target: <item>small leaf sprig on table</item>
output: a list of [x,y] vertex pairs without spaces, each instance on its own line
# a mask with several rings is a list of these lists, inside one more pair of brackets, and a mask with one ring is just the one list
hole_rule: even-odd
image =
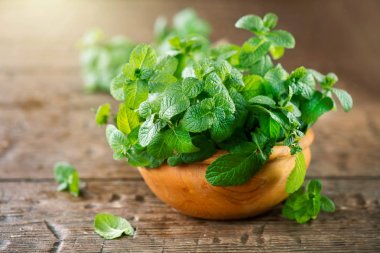
[[[275,29],[278,20],[275,14],[269,13],[262,18],[255,15],[245,16],[238,20],[235,27],[247,30],[253,34],[242,46],[226,43],[213,45],[201,35],[193,35],[189,37],[180,37],[174,34],[167,40],[171,49],[159,56],[151,46],[143,44],[137,45],[131,53],[129,61],[111,83],[111,93],[114,98],[121,102],[115,120],[115,125],[108,125],[106,131],[107,140],[114,151],[114,159],[125,159],[133,166],[152,168],[158,167],[165,162],[172,166],[200,161],[212,156],[217,150],[226,150],[230,153],[218,157],[206,170],[206,180],[214,186],[231,186],[244,184],[257,173],[268,160],[274,145],[284,145],[289,147],[292,155],[296,155],[296,165],[287,181],[286,190],[291,196],[285,206],[286,210],[299,211],[293,204],[302,198],[317,202],[319,192],[309,192],[311,182],[305,191],[300,190],[306,174],[306,165],[299,142],[309,128],[325,113],[336,108],[335,97],[339,100],[346,112],[352,108],[352,99],[346,91],[336,88],[337,76],[332,73],[325,75],[302,66],[288,73],[279,63],[272,62],[283,57],[286,48],[295,48],[295,40],[289,32]],[[104,105],[98,111],[98,123],[107,123],[108,106]],[[310,213],[309,219],[289,216],[287,211],[283,211],[286,216],[301,223],[317,216],[319,209]]]

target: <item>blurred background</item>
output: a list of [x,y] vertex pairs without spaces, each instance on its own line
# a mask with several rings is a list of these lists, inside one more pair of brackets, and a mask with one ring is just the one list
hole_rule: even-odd
[[[99,177],[120,178],[138,176],[134,169],[126,170],[123,162],[113,161],[112,154],[105,141],[104,130],[95,126],[94,113],[89,109],[113,100],[106,94],[85,95],[80,72],[78,42],[85,32],[95,27],[103,29],[108,37],[121,34],[136,42],[151,42],[153,38],[153,26],[157,16],[165,16],[170,20],[174,14],[188,6],[197,11],[200,17],[208,21],[212,27],[211,40],[226,39],[233,43],[241,43],[249,37],[249,33],[234,28],[235,20],[246,14],[263,15],[267,12],[275,12],[279,17],[279,28],[290,31],[296,39],[296,48],[286,52],[281,62],[289,71],[302,65],[324,72],[335,72],[341,80],[337,86],[348,90],[354,97],[354,110],[347,115],[340,111],[326,115],[315,127],[317,138],[313,153],[316,158],[311,167],[310,175],[343,176],[347,170],[354,175],[379,175],[379,157],[372,151],[379,149],[379,103],[377,97],[380,93],[380,73],[379,69],[380,51],[380,0],[322,0],[316,1],[294,0],[289,1],[203,0],[109,0],[105,1],[97,0],[0,0],[0,178],[50,178],[52,165],[58,160],[68,160],[77,166],[82,177],[93,178]],[[332,162],[323,163],[326,159]]]

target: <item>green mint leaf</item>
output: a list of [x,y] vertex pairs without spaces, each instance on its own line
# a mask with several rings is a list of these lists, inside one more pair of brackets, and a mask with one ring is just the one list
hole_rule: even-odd
[[278,97],[283,93],[285,92],[285,88],[284,83],[287,78],[288,78],[288,74],[280,64],[274,68],[270,70],[266,73],[264,77],[271,85],[271,93]]
[[94,228],[95,232],[99,234],[103,238],[108,240],[117,238],[124,234],[131,236],[135,233],[133,228],[127,220],[121,217],[110,214],[104,213],[100,213],[95,216],[94,224]]
[[240,89],[244,87],[243,76],[240,72],[239,70],[233,68],[231,71],[230,75],[227,77],[226,82],[225,81],[226,86],[230,86],[236,88],[236,89]]
[[286,192],[289,193],[293,193],[299,189],[302,185],[303,184],[306,173],[306,164],[303,153],[299,152],[296,156],[295,166],[289,176],[287,180],[286,187]]
[[128,140],[124,134],[114,126],[112,125],[107,125],[106,131],[106,135],[108,143],[113,150],[116,155],[115,158],[117,157],[121,158],[122,156],[126,154],[128,148],[130,143],[129,144]]
[[158,62],[156,68],[157,71],[162,72],[173,75],[175,72],[177,68],[178,64],[178,62],[177,58],[170,56],[159,57]]
[[272,139],[278,139],[280,135],[281,131],[281,125],[270,117],[270,115],[262,115],[259,119],[260,124],[260,128],[266,136],[268,136]]
[[153,75],[149,80],[148,85],[149,83],[149,89],[151,93],[159,92],[163,92],[166,88],[174,84],[177,80],[173,75],[165,72],[157,72],[157,74]]
[[215,104],[215,108],[219,108],[223,109],[226,114],[231,114],[235,113],[236,109],[234,102],[230,96],[228,92],[224,92],[226,93],[220,93],[215,95],[213,99],[214,99]]
[[231,99],[232,99],[235,105],[235,108],[236,110],[234,114],[235,118],[235,124],[236,128],[241,127],[243,126],[246,120],[248,112],[246,108],[246,105],[247,103],[243,96],[238,92],[234,89],[231,89],[230,92]]
[[349,93],[344,90],[335,88],[332,89],[333,92],[336,96],[340,102],[345,112],[347,112],[351,110],[353,106],[353,102],[352,98]]
[[222,61],[217,61],[215,65],[215,70],[219,77],[224,81],[230,76],[232,70],[232,66],[225,60],[220,60]]
[[257,38],[254,38],[248,42],[244,43],[241,50],[239,58],[241,66],[247,68],[251,68],[253,64],[257,63],[260,60],[267,54],[271,45],[271,43],[270,42],[261,40]]
[[126,78],[130,81],[135,81],[137,78],[136,71],[138,74],[139,70],[131,63],[126,63],[123,67],[122,71]]
[[96,122],[98,125],[102,125],[107,123],[110,112],[111,107],[109,103],[107,103],[99,106],[97,110],[95,120],[96,118]]
[[147,69],[151,69],[155,67],[157,60],[156,54],[155,53],[153,49],[148,45],[140,44],[135,47],[132,52],[130,56],[130,62],[136,69],[140,69],[144,68]]
[[204,131],[210,128],[214,122],[214,112],[213,114],[214,106],[214,101],[211,99],[204,99],[199,103],[189,107],[184,116],[183,115],[182,124],[183,126],[186,131],[195,133]]
[[331,110],[334,106],[334,104],[331,98],[327,97],[323,97],[321,93],[319,92],[315,92],[310,100],[305,103],[301,105],[302,119],[305,123],[311,125],[315,123],[317,119],[321,116],[326,112]]
[[253,15],[247,15],[242,17],[235,23],[235,27],[240,29],[244,29],[253,32],[259,32],[263,30],[264,26],[264,24],[262,20],[259,16]]
[[175,150],[178,153],[190,153],[195,152],[200,150],[192,144],[192,140],[190,135],[187,131],[177,128],[176,129],[172,128],[172,129],[167,130],[166,137],[166,141],[168,144],[168,146]]
[[127,85],[128,81],[123,74],[119,74],[113,79],[112,80],[110,88],[110,92],[113,97],[117,100],[119,101],[123,101],[124,99],[124,86]]
[[212,164],[210,164],[206,171],[206,178],[209,183],[215,186],[225,186],[240,185],[245,183],[260,169],[263,164],[263,162],[257,154],[253,153],[249,155],[245,154],[228,154],[221,156],[215,160]]
[[226,88],[223,84],[222,80],[218,75],[216,72],[212,72],[206,77],[204,90],[212,96],[222,93],[223,94],[229,93],[228,92]]
[[318,195],[319,195],[322,189],[322,185],[320,181],[318,180],[312,180],[308,182],[306,186],[306,191],[311,194]]
[[266,96],[260,95],[254,97],[248,100],[250,104],[254,104],[265,105],[270,107],[274,107],[276,106],[276,102],[272,99]]
[[247,100],[249,100],[254,97],[260,95],[264,93],[265,91],[264,81],[263,78],[257,75],[245,75],[243,79],[245,86],[243,90],[241,91],[241,95]]
[[75,197],[78,197],[80,192],[80,183],[79,176],[77,171],[73,171],[75,172],[71,173],[68,179],[69,190],[71,194]]
[[210,157],[217,151],[214,143],[205,136],[201,135],[197,135],[199,136],[195,136],[192,140],[193,144],[199,149],[199,151],[191,153],[181,154],[180,156],[181,160],[185,163],[193,163],[195,162],[202,161]]
[[204,87],[204,82],[196,78],[192,77],[188,77],[184,79],[182,83],[182,88],[183,94],[187,94],[185,95],[190,98],[194,98],[199,95],[202,91]]
[[165,120],[169,120],[174,116],[184,111],[190,106],[190,102],[188,98],[184,95],[180,93],[175,93],[171,94],[165,95],[161,103],[161,108],[159,112],[159,117]]
[[283,56],[285,51],[284,47],[280,46],[271,46],[269,49],[271,55],[274,60],[278,60],[279,59]]
[[125,105],[129,108],[133,109],[137,109],[141,103],[147,99],[148,97],[149,89],[148,91],[148,86],[146,82],[141,80],[138,80],[134,82],[126,85],[124,88]]
[[183,163],[181,156],[171,156],[173,157],[169,157],[167,160],[168,165],[173,167],[179,165]]
[[79,185],[80,183],[78,174],[77,170],[73,166],[68,163],[64,162],[57,162],[54,167],[54,173],[55,181],[59,183],[59,185],[57,189],[58,191],[62,191],[69,190],[69,191],[74,197],[78,197],[79,195],[80,190]]
[[333,87],[336,82],[338,81],[338,77],[333,73],[330,73],[325,76],[324,77],[320,82],[321,86],[325,89],[329,89]]
[[335,205],[333,201],[329,198],[326,196],[322,196],[321,199],[321,207],[322,211],[327,212],[334,212],[335,210]]
[[173,154],[173,148],[169,146],[169,145],[166,139],[166,134],[168,133],[164,132],[165,133],[159,132],[156,136],[150,143],[147,148],[147,152],[154,157],[158,159],[165,159],[169,157]]
[[226,115],[221,107],[216,107],[215,114],[216,119],[215,122],[212,126],[210,131],[211,133],[211,138],[216,142],[220,142],[225,140],[231,136],[234,130],[235,117],[234,116],[230,114]]
[[283,30],[276,30],[266,34],[265,37],[273,44],[271,45],[287,48],[294,48],[295,46],[295,40],[293,36],[288,32]]
[[129,134],[132,130],[138,126],[139,126],[139,119],[137,113],[132,110],[128,108],[123,104],[120,104],[120,107],[117,116],[117,128],[125,134]]
[[251,74],[255,74],[257,75],[264,76],[273,66],[272,60],[271,59],[269,55],[267,55],[262,57],[257,61],[257,62],[247,67],[250,71]]
[[161,120],[160,119],[155,122],[155,115],[153,114],[142,124],[139,130],[138,137],[139,144],[144,147],[148,146],[149,144],[153,139],[160,131],[160,130],[166,126],[166,123],[165,123]]
[[272,29],[277,25],[278,19],[277,15],[276,15],[273,13],[267,13],[263,18],[264,26],[268,28],[268,29]]

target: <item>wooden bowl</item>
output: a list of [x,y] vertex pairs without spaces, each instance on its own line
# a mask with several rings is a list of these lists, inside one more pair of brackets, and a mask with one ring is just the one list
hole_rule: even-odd
[[[236,219],[254,216],[265,212],[271,209],[287,198],[287,194],[285,188],[287,179],[295,164],[295,157],[291,156],[289,148],[285,146],[275,146],[269,160],[257,174],[245,184],[237,186],[225,187],[221,187],[213,186],[206,181],[205,174],[207,167],[219,156],[227,152],[220,151],[204,161],[191,164],[186,164],[174,167],[165,164],[158,168],[152,169],[138,168],[146,183],[157,197],[180,212],[187,215],[200,218],[221,220],[228,219]],[[300,142],[307,166],[309,166],[311,157],[310,146],[314,138],[313,130],[309,130]]]

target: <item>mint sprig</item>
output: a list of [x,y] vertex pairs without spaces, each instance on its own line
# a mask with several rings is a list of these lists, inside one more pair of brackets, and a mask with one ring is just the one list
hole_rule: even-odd
[[78,197],[80,192],[80,181],[79,176],[77,170],[73,166],[68,163],[64,162],[57,162],[54,167],[54,173],[55,181],[59,184],[57,188],[58,191],[69,191],[74,197]]
[[305,223],[312,219],[316,219],[318,216],[321,210],[325,212],[335,212],[335,205],[333,201],[326,196],[321,195],[322,185],[319,180],[310,180],[306,185],[290,195],[286,201],[282,209],[282,215],[290,220],[294,220],[299,223]]

